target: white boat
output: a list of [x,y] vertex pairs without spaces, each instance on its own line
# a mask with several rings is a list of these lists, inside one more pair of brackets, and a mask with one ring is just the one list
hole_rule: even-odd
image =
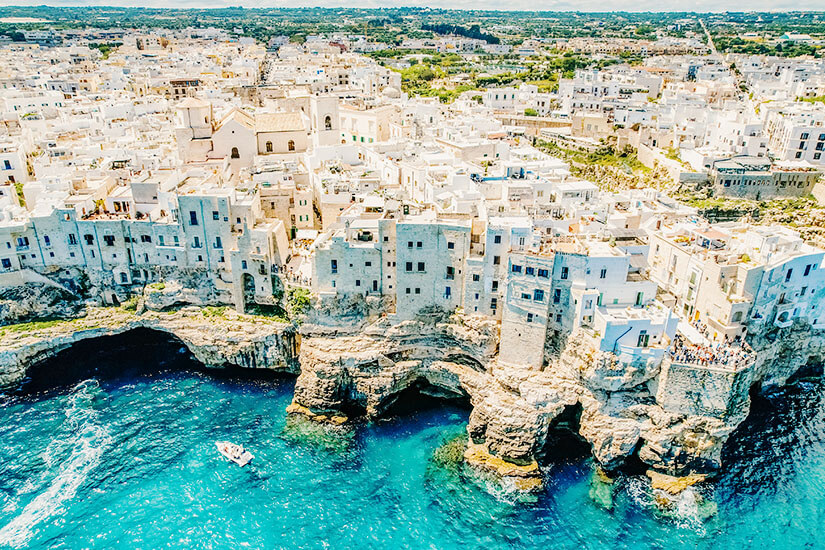
[[241,446],[225,441],[217,441],[216,445],[220,453],[226,458],[234,462],[242,467],[248,464],[253,458],[252,454]]

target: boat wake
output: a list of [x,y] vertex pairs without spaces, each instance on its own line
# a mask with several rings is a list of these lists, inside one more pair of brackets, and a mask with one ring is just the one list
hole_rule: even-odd
[[23,548],[35,534],[37,526],[60,513],[65,502],[71,500],[90,472],[100,463],[102,455],[111,444],[112,439],[107,429],[98,422],[99,412],[93,406],[94,399],[100,392],[98,382],[88,379],[74,387],[69,395],[64,421],[61,430],[66,436],[57,438],[50,443],[43,456],[46,467],[38,486],[48,484],[46,489],[29,502],[17,516],[0,529],[0,545]]

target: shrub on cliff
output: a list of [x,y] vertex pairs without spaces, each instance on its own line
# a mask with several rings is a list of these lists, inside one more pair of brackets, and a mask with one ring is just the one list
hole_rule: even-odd
[[311,305],[310,291],[307,289],[296,287],[291,287],[288,292],[287,299],[287,307],[290,315],[294,317],[306,314],[309,310]]

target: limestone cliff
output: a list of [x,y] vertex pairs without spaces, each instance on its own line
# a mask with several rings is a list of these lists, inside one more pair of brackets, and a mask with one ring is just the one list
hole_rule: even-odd
[[498,324],[487,318],[432,311],[403,322],[378,313],[381,304],[345,303],[345,313],[336,322],[335,306],[316,307],[300,329],[262,317],[238,314],[228,308],[192,307],[165,313],[139,309],[140,314],[116,307],[89,307],[85,316],[71,320],[0,327],[0,388],[14,387],[23,380],[29,367],[82,340],[121,333],[140,327],[172,333],[203,363],[212,367],[235,366],[298,373],[291,412],[343,423],[348,415],[375,417],[391,413],[393,404],[408,389],[440,397],[468,399],[472,408],[468,425],[469,445],[465,459],[481,468],[514,478],[518,487],[534,488],[525,478],[538,476],[542,457],[565,443],[557,434],[571,431],[589,445],[596,460],[607,472],[637,459],[654,470],[672,475],[712,472],[721,465],[721,448],[731,433],[747,417],[752,387],[783,384],[801,367],[825,359],[825,336],[800,324],[750,337],[759,359],[749,366],[738,370],[672,363],[654,350],[628,362],[596,348],[597,338],[583,329],[572,334],[544,370],[534,370],[498,361]]
[[[823,358],[822,339],[807,329],[755,340],[760,351],[758,363],[738,371],[675,365],[655,354],[626,363],[613,354],[596,350],[595,339],[582,330],[571,335],[559,356],[543,370],[533,370],[497,362],[496,327],[490,320],[455,315],[434,319],[424,317],[395,324],[386,318],[339,333],[330,327],[304,326],[300,358],[301,372],[296,385],[293,410],[330,415],[363,411],[368,416],[381,416],[404,389],[424,383],[427,392],[451,396],[468,395],[472,406],[468,429],[472,450],[467,457],[484,468],[503,463],[525,467],[517,473],[522,476],[558,442],[552,435],[562,417],[572,417],[572,427],[591,447],[594,457],[607,471],[621,467],[629,460],[639,460],[655,470],[677,476],[698,472],[711,472],[720,467],[722,447],[732,431],[747,417],[750,389],[759,382],[782,383],[805,363]],[[513,475],[514,469],[501,467],[501,475]]]
[[0,327],[0,390],[18,385],[25,378],[27,370],[33,365],[54,355],[80,341],[122,333],[139,328],[153,329],[171,334],[180,340],[200,362],[209,367],[234,366],[288,372],[297,372],[297,340],[291,326],[266,319],[240,315],[226,308],[185,308],[179,311],[160,313],[149,311],[139,314],[120,308],[89,307],[86,316],[68,320]]

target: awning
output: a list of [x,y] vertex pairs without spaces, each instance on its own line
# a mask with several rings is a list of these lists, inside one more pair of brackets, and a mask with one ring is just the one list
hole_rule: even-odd
[[687,340],[696,345],[708,345],[709,343],[707,339],[696,329],[687,322],[683,320],[679,320],[677,327],[677,331],[683,335]]

